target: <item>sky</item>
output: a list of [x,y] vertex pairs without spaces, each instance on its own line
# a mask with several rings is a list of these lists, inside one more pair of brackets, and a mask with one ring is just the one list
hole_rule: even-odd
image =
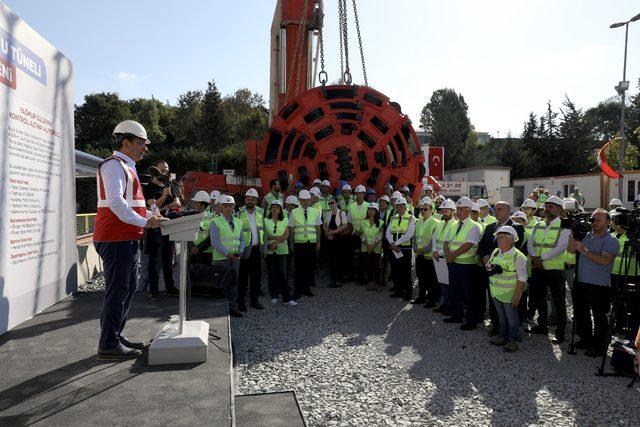
[[[611,23],[628,20],[640,12],[640,0],[446,0],[359,0],[358,7],[369,84],[400,104],[418,130],[421,111],[434,90],[447,87],[462,93],[469,106],[469,115],[476,130],[488,132],[494,136],[519,135],[530,111],[543,113],[548,100],[558,110],[566,95],[585,110],[615,95],[614,87],[622,78],[625,28],[609,29]],[[243,87],[269,97],[269,38],[275,0],[7,0],[3,2],[68,57],[74,65],[74,100],[81,104],[86,94],[104,91],[117,91],[122,98],[152,97],[175,104],[179,95],[189,90],[204,89],[208,81],[214,79],[222,94],[229,94]],[[336,0],[325,0],[325,55],[330,82],[339,79],[339,62]],[[640,73],[640,21],[630,24],[627,75],[635,94]],[[349,5],[351,62],[355,83],[363,83],[351,6]]]

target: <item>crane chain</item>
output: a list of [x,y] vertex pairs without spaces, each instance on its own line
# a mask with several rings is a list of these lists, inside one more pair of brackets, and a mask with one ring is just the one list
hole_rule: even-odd
[[344,53],[345,66],[343,75],[342,79],[345,84],[350,85],[352,82],[352,76],[350,70],[349,61],[348,38],[347,0],[338,0],[341,5],[340,9],[342,12],[341,20],[341,24]]
[[365,86],[368,86],[368,82],[366,69],[364,53],[359,22],[358,12],[357,11],[356,0],[352,0],[354,14],[357,34],[358,41],[361,60],[363,74]]

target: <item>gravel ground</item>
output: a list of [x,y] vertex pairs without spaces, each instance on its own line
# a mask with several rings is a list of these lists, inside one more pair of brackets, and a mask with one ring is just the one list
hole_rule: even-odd
[[[568,344],[554,345],[545,337],[524,335],[519,352],[511,354],[490,345],[485,329],[464,333],[455,325],[443,324],[439,315],[420,306],[414,307],[399,300],[389,298],[387,292],[373,294],[351,284],[339,289],[314,288],[315,297],[302,299],[298,308],[270,307],[263,311],[250,310],[243,319],[232,319],[232,333],[240,394],[295,389],[308,424],[313,426],[374,425],[513,425],[532,424],[555,425],[637,425],[640,418],[640,388],[626,389],[629,379],[593,376],[599,359],[567,355]],[[268,298],[263,298],[263,305],[268,306]]]
[[104,276],[100,273],[98,274],[90,280],[84,283],[78,285],[78,292],[103,292],[105,284],[104,280]]

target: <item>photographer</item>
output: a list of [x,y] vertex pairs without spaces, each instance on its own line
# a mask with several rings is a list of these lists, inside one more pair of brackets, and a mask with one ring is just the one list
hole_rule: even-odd
[[[608,232],[610,217],[607,211],[603,209],[596,209],[591,216],[592,230],[579,242],[571,236],[568,249],[571,254],[577,252],[580,256],[577,272],[577,279],[574,289],[574,313],[577,334],[582,338],[575,344],[577,348],[587,348],[586,355],[592,357],[598,357],[603,355],[608,345],[607,338],[608,323],[607,314],[610,308],[611,289],[611,275],[614,259],[618,252],[619,242]],[[593,316],[593,326],[591,320],[591,312]]]
[[[147,229],[144,235],[144,249],[149,258],[148,264],[149,300],[161,300],[159,293],[159,273],[157,269],[158,259],[161,262],[166,293],[168,295],[177,295],[178,291],[174,284],[173,277],[173,260],[174,244],[169,240],[169,236],[162,236],[160,229]],[[143,191],[149,210],[166,217],[167,210],[180,208],[181,204],[177,194],[170,185],[169,170],[168,164],[162,160],[158,160],[154,166],[150,167],[148,171],[152,178],[151,182],[147,184]]]

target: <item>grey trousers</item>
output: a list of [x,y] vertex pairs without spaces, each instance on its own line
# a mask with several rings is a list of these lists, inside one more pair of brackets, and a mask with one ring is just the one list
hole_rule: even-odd
[[229,305],[230,310],[238,310],[237,291],[237,283],[240,261],[238,260],[233,260],[225,259],[223,260],[214,260],[213,265],[226,269],[224,275],[221,277],[220,282],[222,288],[228,297]]

